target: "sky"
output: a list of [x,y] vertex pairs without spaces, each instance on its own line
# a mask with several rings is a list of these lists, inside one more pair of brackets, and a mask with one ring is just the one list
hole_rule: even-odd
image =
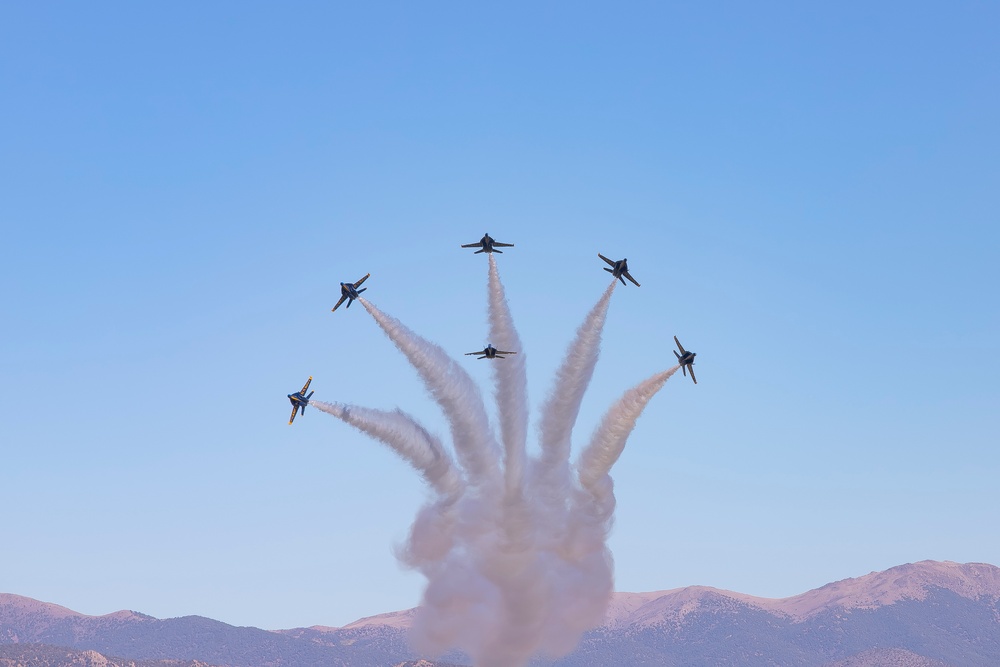
[[925,559],[1000,564],[1000,392],[997,388],[1000,286],[1000,9],[995,3],[506,3],[110,3],[7,3],[0,5],[0,495],[5,548],[0,549],[0,589],[93,614],[131,609],[162,618],[195,614],[270,629],[343,623],[418,604],[424,581],[392,555],[428,494],[417,475],[384,447],[314,409],[288,427],[288,399],[311,374],[317,399],[407,411],[446,439],[447,423],[404,359],[361,307],[330,312],[343,282],[371,273],[366,298],[457,356],[490,397],[489,362],[459,355],[486,345],[486,259],[458,247],[487,233],[516,245],[497,259],[524,345],[535,417],[574,331],[609,283],[596,253],[626,258],[641,288],[619,286],[612,300],[600,360],[573,437],[577,451],[621,392],[673,364],[672,335],[697,352],[698,386],[677,374],[648,406],[613,473],[618,503],[611,541],[618,591],[648,591],[702,584],[767,597],[788,597],[839,579]]

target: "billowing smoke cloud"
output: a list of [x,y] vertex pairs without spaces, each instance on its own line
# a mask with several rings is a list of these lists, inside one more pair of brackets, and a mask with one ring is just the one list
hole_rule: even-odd
[[614,508],[613,485],[609,474],[645,406],[678,367],[659,373],[626,392],[604,417],[581,456],[574,476],[569,462],[572,430],[599,356],[601,335],[616,282],[610,285],[579,328],[544,405],[540,426],[540,454],[529,461],[526,452],[527,426],[526,361],[492,254],[489,259],[488,303],[491,344],[519,354],[492,361],[502,447],[497,442],[475,381],[438,346],[420,337],[364,299],[358,299],[414,367],[449,420],[457,466],[439,441],[406,414],[311,401],[318,407],[390,446],[421,474],[435,494],[418,513],[407,542],[396,550],[401,562],[422,572],[429,581],[410,636],[417,650],[434,656],[454,647],[468,652],[478,667],[521,667],[537,652],[556,657],[572,651],[583,632],[601,623],[613,588],[613,563],[606,543]]

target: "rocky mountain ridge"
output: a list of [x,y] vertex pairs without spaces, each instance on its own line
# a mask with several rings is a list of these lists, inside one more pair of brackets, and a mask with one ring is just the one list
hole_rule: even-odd
[[[643,593],[616,593],[611,601],[604,625],[586,634],[575,652],[556,661],[539,658],[531,664],[582,667],[613,664],[700,665],[783,665],[809,667],[865,667],[872,665],[915,667],[994,667],[1000,664],[1000,568],[985,564],[923,561],[832,583],[800,595],[779,599],[761,598],[703,586]],[[318,626],[275,631],[236,627],[198,616],[161,620],[129,610],[101,616],[86,616],[63,607],[11,594],[0,594],[0,645],[46,644],[143,661],[198,661],[203,664],[239,667],[325,667],[332,666],[369,667],[420,663],[405,640],[415,609],[361,619],[341,628]],[[464,655],[449,653],[440,659],[450,664],[469,664]]]

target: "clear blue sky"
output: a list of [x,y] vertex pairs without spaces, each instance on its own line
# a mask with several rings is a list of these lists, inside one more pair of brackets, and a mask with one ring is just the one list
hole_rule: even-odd
[[[389,451],[315,410],[289,427],[287,395],[313,374],[316,398],[410,411],[443,436],[447,427],[412,370],[361,308],[330,314],[340,282],[372,273],[366,297],[458,355],[486,342],[486,260],[457,248],[488,232],[517,246],[499,262],[529,361],[530,403],[539,406],[572,333],[608,282],[595,253],[627,258],[641,286],[614,294],[601,359],[575,435],[585,440],[607,406],[630,385],[672,364],[671,334],[698,352],[698,387],[677,375],[650,404],[614,473],[619,503],[612,541],[619,590],[651,590],[703,584],[764,596],[788,596],[842,578],[926,558],[999,563],[1000,303],[1000,10],[995,3],[613,3],[297,3],[109,4],[4,3],[0,8],[0,439],[4,548],[0,550],[0,589],[99,614],[127,607],[160,617],[196,614],[267,628],[341,623],[417,604],[423,579],[400,568],[391,553],[426,494],[417,477]],[[489,394],[487,361],[466,364]]]

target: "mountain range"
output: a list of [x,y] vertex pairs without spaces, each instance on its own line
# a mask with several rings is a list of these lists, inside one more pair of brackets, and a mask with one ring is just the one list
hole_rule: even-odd
[[[603,625],[585,635],[574,653],[557,660],[535,659],[532,666],[589,667],[612,665],[705,665],[817,667],[995,667],[1000,664],[1000,568],[988,564],[923,561],[836,582],[790,598],[767,599],[701,586],[645,593],[614,593]],[[199,616],[160,619],[128,610],[101,616],[87,616],[59,606],[11,594],[0,594],[0,666],[59,667],[70,665],[101,667],[372,667],[469,665],[468,657],[450,652],[438,661],[421,660],[407,645],[406,634],[415,613],[413,609],[365,618],[340,628],[320,626],[274,631],[230,625]]]

